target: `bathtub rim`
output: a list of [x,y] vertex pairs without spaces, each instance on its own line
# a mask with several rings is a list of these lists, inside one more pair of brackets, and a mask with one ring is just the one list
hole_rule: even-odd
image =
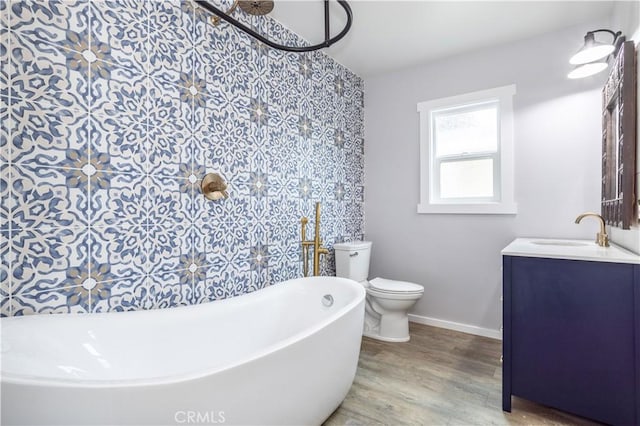
[[[344,317],[360,305],[364,306],[366,292],[361,284],[351,279],[336,277],[306,277],[287,280],[256,291],[231,298],[218,301],[232,300],[240,298],[251,297],[263,291],[272,291],[289,282],[300,281],[310,281],[309,285],[314,285],[313,281],[336,280],[352,286],[357,293],[355,299],[328,317],[301,331],[276,342],[224,366],[215,368],[207,368],[183,374],[176,374],[146,378],[107,380],[50,378],[48,377],[19,375],[4,372],[0,369],[0,385],[43,386],[73,388],[105,388],[122,387],[127,388],[149,386],[168,385],[200,379],[232,369],[244,364],[254,361],[300,341],[315,334],[330,324]],[[123,312],[106,312],[86,315],[98,316],[119,315],[139,315],[156,311],[168,311],[177,310],[181,311],[202,309],[206,308],[210,302],[164,309],[144,310],[139,310]],[[79,315],[70,313],[54,315],[70,316]],[[0,324],[3,320],[17,317],[0,318]]]

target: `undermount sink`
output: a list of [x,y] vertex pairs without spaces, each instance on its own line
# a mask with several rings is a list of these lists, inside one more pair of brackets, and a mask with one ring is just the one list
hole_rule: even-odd
[[550,240],[535,240],[530,242],[533,244],[540,245],[553,246],[574,247],[585,246],[589,245],[588,243],[575,241]]
[[518,238],[502,250],[502,255],[547,258],[607,262],[640,264],[640,255],[619,247],[612,243],[609,247],[601,247],[592,240],[551,238],[536,237],[538,238]]

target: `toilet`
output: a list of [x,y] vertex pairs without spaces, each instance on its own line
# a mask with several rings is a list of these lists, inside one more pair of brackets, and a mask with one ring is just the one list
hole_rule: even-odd
[[379,340],[391,342],[405,342],[410,340],[408,325],[408,310],[423,296],[424,288],[417,284],[380,278],[375,278],[367,282],[372,242],[368,241],[358,241],[334,244],[336,265],[336,276],[351,279],[359,282],[365,287],[367,294],[363,335]]

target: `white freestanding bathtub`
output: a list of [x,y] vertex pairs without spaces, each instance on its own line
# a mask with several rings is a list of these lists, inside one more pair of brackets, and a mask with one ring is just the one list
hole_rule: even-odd
[[230,424],[254,425],[321,424],[343,400],[352,384],[358,361],[363,323],[365,291],[360,284],[350,280],[332,277],[314,277],[287,281],[247,295],[221,301],[172,309],[83,315],[41,315],[1,319],[1,424],[84,425],[107,424],[113,425]]

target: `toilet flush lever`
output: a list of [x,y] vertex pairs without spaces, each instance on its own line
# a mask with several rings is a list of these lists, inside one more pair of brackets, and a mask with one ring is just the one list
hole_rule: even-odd
[[358,256],[360,254],[357,252],[353,252],[355,253],[350,253],[349,256],[352,257]]

